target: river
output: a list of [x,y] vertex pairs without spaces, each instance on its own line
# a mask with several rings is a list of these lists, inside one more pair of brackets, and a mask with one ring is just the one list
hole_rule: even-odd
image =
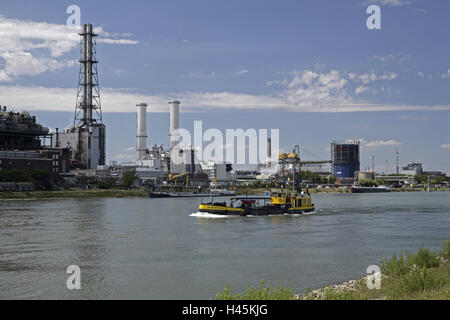
[[[262,279],[271,286],[288,285],[302,290],[342,282],[365,275],[368,265],[379,264],[381,257],[388,257],[403,250],[416,251],[421,245],[438,250],[450,233],[450,193],[415,193],[365,194],[317,194],[312,196],[317,209],[315,214],[300,216],[206,218],[190,216],[197,211],[199,199],[106,198],[0,202],[0,299],[212,299],[229,284],[233,292],[241,292],[249,285],[258,286]],[[81,290],[68,290],[66,269],[70,265],[78,265],[81,270]]]

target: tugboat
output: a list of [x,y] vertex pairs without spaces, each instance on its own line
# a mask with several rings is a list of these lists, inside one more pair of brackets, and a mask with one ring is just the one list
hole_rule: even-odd
[[[303,193],[299,194],[296,192],[287,192],[282,190],[268,192],[265,197],[254,197],[250,198],[246,197],[237,197],[231,198],[229,206],[226,202],[215,202],[201,203],[199,206],[199,212],[221,215],[242,216],[265,216],[272,215],[295,214],[301,214],[314,211],[315,207],[310,196]],[[264,205],[258,205],[260,200],[264,201]]]
[[[198,208],[199,212],[221,215],[242,216],[246,216],[250,215],[255,216],[284,215],[296,215],[314,211],[315,207],[308,191],[305,192],[301,191],[301,171],[299,170],[301,166],[299,146],[296,146],[291,154],[279,154],[279,163],[281,167],[282,185],[282,189],[278,190],[268,191],[264,197],[232,197],[228,206],[226,202],[214,202],[212,198],[208,203],[201,203]],[[292,170],[292,181],[288,177],[288,184],[292,182],[292,191],[283,190],[286,184],[286,180],[285,169],[288,165]],[[261,206],[261,201],[265,202]]]

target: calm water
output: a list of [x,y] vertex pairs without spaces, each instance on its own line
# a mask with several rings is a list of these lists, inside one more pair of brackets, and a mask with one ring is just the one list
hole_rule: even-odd
[[[360,195],[344,194],[320,194],[313,197],[318,209],[316,214],[296,217],[241,217],[217,219],[192,217],[200,199],[87,199],[0,203],[0,298],[31,299],[211,299],[229,283],[233,291],[242,291],[248,285],[258,285],[261,279],[272,285],[291,285],[301,289],[346,281],[363,275],[369,265],[378,263],[381,256],[386,257],[404,250],[416,250],[422,245],[438,250],[450,232],[450,193],[393,193]],[[81,266],[82,291],[69,291],[66,287],[66,267],[73,264]]]

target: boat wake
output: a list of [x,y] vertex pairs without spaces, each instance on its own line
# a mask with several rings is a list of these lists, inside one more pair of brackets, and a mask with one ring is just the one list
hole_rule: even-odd
[[214,214],[206,212],[195,212],[197,213],[193,213],[189,216],[193,217],[202,218],[206,218],[219,219],[236,217],[237,216],[224,215]]
[[[220,219],[227,218],[238,218],[243,216],[230,215],[226,215],[214,214],[206,212],[195,212],[197,213],[193,213],[190,215],[191,217],[204,218]],[[308,215],[312,215],[317,213],[316,211],[312,211],[314,212],[310,212],[301,214],[288,214],[272,215],[268,215],[264,217],[281,217],[285,216],[296,217],[300,217]],[[262,216],[252,215],[248,215],[243,217],[247,217],[252,218],[255,217],[260,217]]]

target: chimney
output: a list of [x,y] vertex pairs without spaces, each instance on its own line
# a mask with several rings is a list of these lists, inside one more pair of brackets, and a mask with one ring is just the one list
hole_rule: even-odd
[[174,100],[169,102],[170,108],[170,130],[169,134],[170,142],[170,150],[171,150],[177,145],[179,141],[179,136],[174,132],[179,129],[179,111],[180,101],[176,100]]
[[138,109],[137,118],[137,142],[138,160],[143,160],[145,156],[147,148],[147,109],[148,105],[146,103],[142,103],[137,105]]

